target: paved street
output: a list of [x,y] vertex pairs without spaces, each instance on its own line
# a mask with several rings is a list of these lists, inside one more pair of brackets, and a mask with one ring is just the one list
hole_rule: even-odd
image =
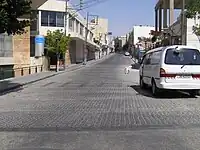
[[141,91],[138,85],[138,71],[133,69],[130,74],[124,75],[124,67],[132,63],[131,59],[120,54],[116,54],[102,62],[74,71],[61,74],[26,86],[13,92],[0,96],[0,149],[19,150],[80,150],[176,150],[195,150],[200,149],[200,98],[191,98],[181,93],[167,93],[161,98],[153,98],[149,91]]

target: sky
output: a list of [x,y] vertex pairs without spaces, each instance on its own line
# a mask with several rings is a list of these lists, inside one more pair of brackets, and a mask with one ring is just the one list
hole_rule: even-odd
[[[92,14],[99,15],[99,17],[107,18],[109,22],[109,31],[113,33],[114,36],[119,36],[124,35],[131,31],[132,27],[135,25],[149,25],[154,26],[154,7],[158,0],[104,0],[104,2],[95,5],[82,11],[81,13],[85,15],[86,11],[90,12]],[[72,5],[73,4],[79,4],[79,0],[71,0]],[[82,0],[85,1],[89,1],[87,0]]]

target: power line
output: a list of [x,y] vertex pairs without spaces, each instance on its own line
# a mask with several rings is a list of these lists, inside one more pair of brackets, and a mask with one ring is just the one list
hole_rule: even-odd
[[[90,5],[84,8],[84,7],[81,8],[80,6],[82,5],[80,4],[76,4],[78,5],[73,5],[71,6],[76,6],[72,8],[67,8],[73,10],[74,10],[76,11],[71,14],[73,18],[73,14],[74,15],[78,12],[88,8],[92,6],[93,5]],[[80,7],[80,8],[76,9],[78,8],[74,8],[76,7]],[[95,0],[90,0],[90,2],[93,1]],[[67,19],[68,19],[72,17],[68,17]],[[85,3],[86,3],[86,2],[85,1]]]
[[[67,18],[66,19],[72,18],[76,13],[83,10],[91,7],[104,2],[109,1],[107,0],[96,0],[94,1],[99,1],[95,3],[87,6],[88,7],[84,7],[80,9],[81,8],[77,9],[78,10],[74,9],[75,10],[77,10],[71,14],[72,16],[71,18],[70,16]],[[91,0],[89,1],[93,1],[95,0]]]
[[[78,10],[81,11],[79,10],[83,9],[81,10],[91,7],[104,2],[109,1],[107,0],[89,0],[85,2],[83,2],[80,4],[73,5],[72,4],[73,8],[68,8],[74,10]],[[87,4],[87,6],[83,6],[83,5]],[[82,8],[81,8],[80,9],[81,4],[82,6]]]
[[91,0],[84,2],[82,1],[84,0],[80,0],[80,3],[78,4],[73,5],[75,4],[71,4],[72,7],[68,9],[80,9],[84,7],[84,5],[86,5],[90,3],[95,2],[97,0],[93,1],[95,0]]
[[96,0],[96,3],[90,5],[84,8],[88,8],[96,5],[96,4],[100,4],[105,2],[109,0]]
[[79,10],[85,13],[87,12],[85,11],[84,10],[86,9],[94,6],[105,2],[109,0],[96,0],[96,3],[91,4],[85,7],[81,10]]
[[82,0],[80,0],[80,3],[79,4],[71,5],[74,7],[80,7],[80,5],[83,5],[95,2],[100,1],[98,0],[89,0],[85,2]]

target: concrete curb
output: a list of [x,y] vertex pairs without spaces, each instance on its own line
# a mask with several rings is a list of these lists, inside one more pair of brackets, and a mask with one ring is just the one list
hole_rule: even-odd
[[70,66],[68,69],[67,67],[65,71],[61,71],[53,73],[44,77],[41,77],[37,79],[31,81],[25,82],[21,84],[15,83],[17,84],[12,86],[1,90],[0,88],[0,95],[3,95],[12,91],[16,89],[18,89],[26,85],[30,84],[46,79],[50,78],[57,75],[69,72],[78,70],[79,69],[83,68],[90,65],[96,64],[104,60],[109,58],[115,54],[109,54],[111,55],[106,55],[108,56],[101,58],[103,59],[94,60],[93,62],[89,62],[89,64],[83,65],[79,65],[74,67],[72,66],[70,70]]

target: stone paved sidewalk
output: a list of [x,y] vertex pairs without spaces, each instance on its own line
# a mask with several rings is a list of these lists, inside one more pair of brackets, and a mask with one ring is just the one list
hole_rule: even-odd
[[33,83],[44,79],[49,78],[53,76],[61,74],[69,71],[73,71],[87,66],[90,65],[98,63],[110,57],[115,54],[111,54],[97,60],[92,60],[87,62],[87,65],[78,64],[74,64],[67,66],[65,71],[53,72],[55,71],[48,71],[35,74],[27,75],[29,76],[24,76],[13,78],[6,79],[2,80],[0,80],[0,93],[3,93],[8,92],[15,89],[19,88],[25,85]]

